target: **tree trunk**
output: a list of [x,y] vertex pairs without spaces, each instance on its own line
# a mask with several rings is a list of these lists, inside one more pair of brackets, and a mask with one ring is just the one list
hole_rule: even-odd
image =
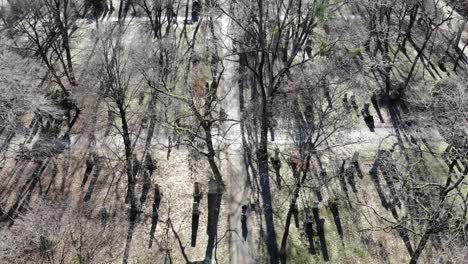
[[425,232],[418,245],[411,257],[410,264],[417,264],[418,260],[428,241],[432,233],[432,229],[429,227]]

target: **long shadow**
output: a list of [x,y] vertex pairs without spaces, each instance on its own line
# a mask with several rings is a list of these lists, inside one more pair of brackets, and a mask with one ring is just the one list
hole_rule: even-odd
[[[398,221],[399,217],[397,211],[395,207],[395,203],[388,202],[384,194],[380,181],[378,173],[381,168],[385,158],[385,151],[379,150],[377,157],[369,173],[373,182],[380,199],[382,205],[386,210],[390,210],[394,219]],[[413,254],[413,250],[408,232],[407,230],[400,226],[397,230],[400,237],[403,241],[408,252],[411,256]]]
[[219,216],[222,199],[223,191],[218,186],[214,180],[210,180],[208,194],[208,213],[207,230],[208,240],[205,255],[205,263],[211,263],[213,255],[213,251],[216,245],[217,232],[218,226]]
[[94,190],[100,174],[101,168],[102,170],[102,164],[103,162],[101,157],[96,157],[95,164],[96,162],[96,165],[94,171],[93,176],[89,185],[88,188],[87,192],[83,200],[86,202],[90,200]]
[[149,248],[151,248],[153,243],[155,233],[159,217],[159,209],[162,197],[162,194],[159,188],[159,185],[156,184],[154,187],[154,200],[152,206],[152,220],[150,232]]
[[318,203],[315,203],[312,209],[314,219],[316,223],[318,236],[319,236],[320,245],[322,254],[322,256],[325,262],[327,262],[330,260],[327,247],[326,240],[324,225],[325,219],[321,218],[320,219]]

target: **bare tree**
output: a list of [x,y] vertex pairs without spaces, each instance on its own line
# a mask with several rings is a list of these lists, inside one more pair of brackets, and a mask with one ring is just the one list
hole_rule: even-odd
[[252,127],[245,129],[252,131],[253,143],[255,148],[259,178],[266,224],[266,243],[271,263],[278,263],[278,248],[276,238],[276,232],[273,218],[272,201],[270,187],[268,157],[268,133],[271,123],[274,118],[273,111],[278,95],[284,92],[285,83],[291,72],[297,67],[313,60],[315,56],[310,53],[306,56],[305,51],[313,37],[314,30],[317,26],[320,19],[324,18],[328,5],[326,1],[280,1],[237,1],[232,4],[232,10],[226,10],[222,9],[223,13],[232,19],[236,27],[241,33],[235,36],[234,41],[236,48],[233,52],[240,56],[243,69],[248,72],[248,86],[251,94],[252,110],[250,114],[253,121]]

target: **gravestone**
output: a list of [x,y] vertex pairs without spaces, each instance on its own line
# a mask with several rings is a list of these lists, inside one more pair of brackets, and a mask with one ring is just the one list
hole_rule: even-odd
[[146,116],[144,116],[141,121],[141,127],[142,129],[146,129],[148,128],[148,124],[149,118]]
[[194,185],[194,192],[193,196],[194,198],[194,202],[199,203],[200,203],[201,199],[202,199],[202,195],[200,183],[199,182],[195,182]]
[[296,228],[300,229],[299,218],[299,212],[297,204],[295,199],[292,199],[290,206],[290,210],[294,218]]
[[369,106],[370,108],[370,104],[369,103],[365,103],[362,111],[363,115],[363,116],[367,116],[371,115],[370,113]]
[[339,174],[338,175],[340,184],[343,191],[345,191],[346,195],[348,196],[347,182],[346,181],[345,176],[346,172],[345,169],[345,165],[346,161],[344,159],[340,168]]
[[254,199],[251,197],[249,204],[249,208],[251,212],[256,213],[257,209],[256,203]]
[[358,177],[362,179],[363,178],[363,174],[359,164],[359,152],[355,151],[357,152],[354,152],[351,163],[352,163],[358,175]]
[[201,3],[197,1],[193,1],[192,6],[192,22],[195,23],[199,21],[199,18],[202,7]]
[[305,106],[304,114],[306,118],[307,122],[309,122],[311,124],[315,123],[314,122],[314,109],[313,105],[309,104]]
[[145,160],[144,164],[145,170],[147,170],[150,176],[152,175],[156,168],[156,165],[152,158],[151,154],[149,153],[148,152],[145,156]]
[[147,196],[151,188],[151,178],[150,174],[148,170],[144,170],[142,171],[143,179],[143,184],[140,199],[140,203],[143,208],[147,198]]
[[320,189],[320,186],[315,186],[317,187],[314,187],[317,198],[317,199],[319,202],[323,201],[323,197]]
[[247,205],[243,205],[241,210],[241,220],[242,236],[244,240],[244,242],[247,238],[248,233],[247,224],[247,209],[248,209]]
[[308,59],[312,59],[313,58],[312,55],[312,41],[309,37],[309,39],[307,39],[305,47],[305,51],[307,55]]
[[84,198],[85,203],[86,202],[89,201],[96,185],[98,179],[102,166],[102,157],[96,156],[94,160],[96,166],[94,170],[93,176],[89,185],[88,188],[87,192]]
[[354,94],[350,97],[350,103],[352,107],[356,113],[357,116],[359,116],[359,108],[357,104],[356,97]]
[[325,168],[323,168],[323,169],[320,173],[320,177],[323,182],[326,182],[328,177],[327,174],[327,172]]
[[317,226],[318,224],[320,219],[319,210],[319,203],[317,202],[315,202],[313,206],[312,211],[313,217],[316,224]]
[[140,91],[138,97],[138,104],[141,105],[142,105],[146,96],[144,91]]
[[172,148],[172,138],[170,135],[168,138],[168,147],[167,152],[166,159],[169,160]]
[[299,179],[299,172],[297,170],[297,163],[291,158],[290,157],[287,161],[288,165],[290,165],[293,175],[293,176],[296,180],[297,182]]
[[371,132],[375,132],[375,128],[374,119],[372,115],[370,114],[369,109],[369,105],[370,104],[366,103],[363,108],[362,113],[364,120],[366,124],[370,130]]
[[305,234],[307,238],[309,243],[309,247],[308,250],[310,254],[315,255],[316,253],[315,247],[314,244],[314,238],[313,221],[313,217],[310,213],[310,209],[306,209],[306,214],[304,226],[305,232]]
[[88,179],[94,167],[96,155],[97,154],[93,151],[89,153],[87,158],[86,161],[86,167],[84,176],[81,184],[81,188],[83,188],[87,182]]
[[136,178],[141,167],[141,165],[136,155],[136,154],[133,153],[132,156],[132,173],[134,178]]
[[271,117],[270,119],[269,117],[269,126],[270,136],[271,141],[275,141],[275,130],[278,124],[276,120],[277,119],[275,119]]
[[106,137],[108,136],[110,132],[114,122],[114,115],[113,111],[109,109],[107,112],[107,122],[106,129],[104,135]]
[[275,157],[270,159],[272,163],[272,166],[275,171],[276,178],[276,182],[278,186],[278,189],[281,190],[282,185],[280,172],[281,166],[281,161],[279,157],[279,150],[277,147],[275,150]]
[[333,103],[332,98],[330,92],[329,84],[326,78],[323,78],[320,83],[323,89],[324,95],[328,103],[329,107],[333,107]]
[[103,206],[100,210],[99,214],[100,214],[101,225],[104,227],[108,226],[107,225],[107,223],[109,215],[106,208],[104,207]]
[[376,111],[381,123],[385,123],[382,115],[380,109],[378,102],[377,95],[374,91],[371,97],[371,101],[373,105],[373,106]]
[[347,96],[349,95],[345,94],[344,95],[342,99],[343,103],[343,105],[347,113],[350,113],[351,111],[351,107],[348,101],[348,97]]
[[404,82],[399,82],[394,85],[392,85],[390,90],[389,95],[390,99],[395,100],[400,100],[404,95],[405,90],[405,86],[406,86]]
[[353,192],[353,193],[357,193],[356,184],[355,185],[354,174],[354,168],[352,165],[348,167],[345,172],[346,179],[351,187]]

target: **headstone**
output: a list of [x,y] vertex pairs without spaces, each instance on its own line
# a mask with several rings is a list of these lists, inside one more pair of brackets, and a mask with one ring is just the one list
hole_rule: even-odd
[[114,121],[114,114],[112,110],[108,109],[107,114],[107,122],[106,129],[104,135],[106,137],[108,136],[113,125]]
[[359,152],[355,151],[357,152],[354,152],[352,159],[352,161],[351,161],[358,175],[358,177],[362,179],[363,178],[363,174],[359,164]]
[[249,205],[250,205],[250,211],[256,213],[257,209],[256,203],[252,198]]
[[370,105],[369,103],[365,103],[362,111],[363,116],[368,116],[372,115],[370,114],[370,110],[369,109]]
[[318,201],[321,202],[323,201],[323,197],[320,189],[320,186],[317,186],[313,189],[315,189],[315,191],[317,198]]
[[354,94],[350,97],[350,103],[352,107],[356,113],[357,116],[359,116],[359,108],[357,104],[356,97]]
[[313,119],[314,115],[314,108],[312,104],[308,104],[305,106],[304,113],[305,117],[309,120]]
[[142,171],[143,177],[143,184],[140,199],[140,203],[142,207],[144,206],[145,202],[146,202],[147,196],[151,188],[151,177],[149,171],[145,170]]
[[97,156],[96,155],[94,162],[95,160],[95,164],[96,168],[94,170],[93,176],[89,185],[88,188],[87,192],[84,198],[85,203],[86,202],[89,201],[93,192],[98,179],[99,174],[102,167],[102,158]]
[[193,1],[192,6],[192,22],[195,23],[199,21],[199,17],[202,7],[201,3],[200,3],[197,1]]
[[242,236],[244,240],[244,242],[247,238],[248,233],[247,224],[247,209],[248,209],[247,205],[243,205],[241,210],[241,220]]
[[[445,64],[447,60],[447,57],[445,55],[439,60],[438,65],[439,67],[443,72],[448,73],[447,69]],[[449,74],[448,74],[449,76],[451,75]]]
[[317,202],[315,202],[313,206],[312,211],[314,220],[318,226],[320,218],[319,211],[319,203]]
[[145,97],[145,93],[144,91],[140,91],[139,93],[138,100],[139,105],[142,105],[144,101]]
[[168,146],[166,159],[169,160],[172,148],[172,138],[170,135],[168,138]]
[[146,116],[144,116],[141,121],[141,125],[142,129],[146,129],[148,126],[148,122],[149,118]]
[[306,209],[306,214],[304,226],[305,231],[305,235],[307,236],[309,244],[309,248],[308,250],[310,254],[315,255],[316,253],[315,247],[314,244],[314,238],[313,221],[313,217],[310,213],[310,210]]
[[270,123],[269,129],[270,133],[270,137],[271,141],[275,141],[275,129],[277,125],[276,120],[272,119],[272,121]]
[[148,152],[145,156],[145,160],[144,164],[145,168],[149,173],[150,177],[156,169],[156,165],[152,158],[151,154],[149,153]]
[[104,207],[103,206],[100,210],[100,215],[101,225],[104,227],[108,226],[107,225],[108,218],[109,216],[106,208]]
[[202,194],[200,184],[199,182],[195,182],[194,185],[194,192],[193,196],[194,198],[194,202],[199,203],[200,203],[202,196]]
[[366,103],[363,108],[362,113],[364,120],[366,124],[370,130],[371,132],[375,132],[375,127],[374,120],[372,115],[370,115],[369,109],[369,105],[370,104]]
[[348,194],[347,183],[345,177],[346,173],[345,168],[346,161],[344,159],[340,168],[339,175],[339,179],[342,190],[346,192],[346,194]]
[[293,175],[296,180],[299,180],[299,174],[298,176],[299,172],[297,170],[297,163],[291,158],[290,157],[287,161],[288,165],[290,165]]
[[133,177],[136,178],[139,171],[141,167],[141,165],[136,155],[137,154],[132,154],[132,169]]
[[87,182],[88,179],[94,167],[94,165],[95,155],[96,155],[94,151],[90,153],[89,153],[87,158],[86,161],[86,167],[84,176],[82,181],[81,188],[83,188]]
[[299,213],[297,204],[295,199],[294,198],[291,202],[290,207],[291,212],[294,218],[296,228],[300,229],[299,218]]
[[371,97],[371,101],[373,105],[373,106],[376,111],[381,123],[385,123],[383,117],[381,113],[380,108],[378,103],[377,94],[374,92]]
[[325,168],[320,172],[321,181],[322,180],[324,182],[326,182],[328,177],[327,174],[327,172]]
[[351,107],[348,101],[348,97],[347,96],[349,95],[345,94],[344,95],[342,101],[343,101],[343,105],[347,113],[350,113],[351,111]]
[[355,185],[354,174],[354,168],[352,165],[348,167],[345,172],[346,178],[348,182],[352,189],[353,193],[357,193],[356,184]]
[[272,166],[275,171],[276,177],[276,182],[278,186],[278,189],[281,190],[282,185],[280,172],[281,166],[281,161],[279,157],[279,150],[277,147],[275,150],[275,157],[273,158],[271,158]]
[[332,98],[330,93],[330,89],[329,84],[326,78],[323,78],[321,81],[321,85],[323,89],[324,95],[328,103],[329,107],[333,107],[333,103]]
[[306,42],[305,49],[306,53],[309,59],[310,59],[314,58],[312,56],[312,41],[309,37],[309,40],[308,38]]

